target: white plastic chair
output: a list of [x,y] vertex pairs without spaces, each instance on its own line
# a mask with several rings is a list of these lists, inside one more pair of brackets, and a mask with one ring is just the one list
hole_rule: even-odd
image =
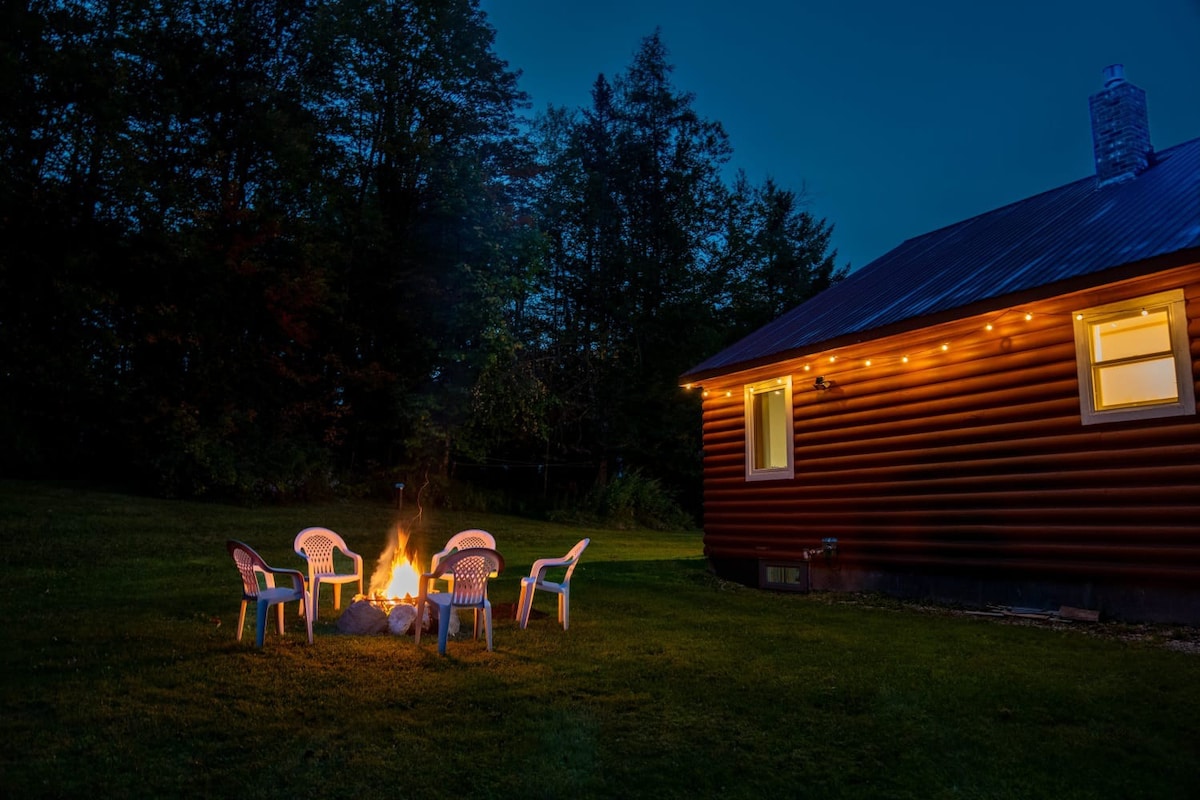
[[[295,538],[293,550],[307,562],[313,621],[318,616],[320,588],[322,584],[334,585],[334,608],[339,610],[342,584],[357,582],[359,595],[363,594],[363,559],[360,555],[349,550],[341,536],[327,528],[311,527],[301,531]],[[335,567],[334,555],[337,549],[354,562],[354,572],[339,573]]]
[[[436,572],[438,567],[442,560],[455,551],[468,548],[487,548],[495,550],[496,544],[494,537],[488,532],[480,529],[468,529],[455,534],[447,541],[442,550],[431,556],[430,573]],[[446,591],[453,591],[453,578],[451,574],[444,574],[441,579],[447,582]]]
[[[227,547],[239,570],[243,585],[243,594],[237,632],[237,641],[241,640],[243,631],[247,605],[251,601],[256,601],[257,613],[256,647],[263,647],[269,607],[276,604],[278,632],[281,636],[284,632],[284,606],[287,602],[300,601],[302,610],[306,608],[308,601],[304,575],[298,570],[270,567],[251,547],[237,540],[228,540]],[[293,588],[276,587],[274,582],[275,576],[286,576],[292,579]],[[308,643],[313,644],[312,614],[306,614]]]
[[[450,616],[459,608],[470,608],[474,610],[474,638],[478,640],[481,624],[480,612],[482,611],[488,652],[493,646],[491,605],[487,595],[487,586],[490,576],[500,572],[504,565],[503,557],[492,548],[467,548],[458,550],[441,559],[436,569],[420,575],[420,588],[416,607],[415,642],[419,646],[425,605],[430,602],[438,608],[438,653],[445,656]],[[434,581],[446,574],[453,575],[453,590],[448,592],[429,592]]]
[[[569,626],[569,601],[571,577],[584,551],[590,542],[590,538],[583,538],[564,557],[540,559],[533,563],[529,576],[521,578],[521,591],[518,606],[519,627],[523,630],[527,627],[535,591],[540,590],[556,593],[558,597],[558,620],[566,631]],[[560,582],[547,581],[547,571],[566,567],[565,575]]]

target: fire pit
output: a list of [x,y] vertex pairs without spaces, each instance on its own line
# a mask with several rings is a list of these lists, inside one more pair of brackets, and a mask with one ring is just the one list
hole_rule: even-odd
[[[353,634],[390,632],[396,635],[411,634],[416,617],[416,598],[420,590],[419,554],[408,549],[408,537],[398,526],[395,533],[379,559],[369,582],[367,594],[357,595],[338,620],[339,631]],[[429,630],[432,624],[428,609],[422,622],[422,632]],[[450,622],[451,635],[457,633],[459,626],[455,615]]]

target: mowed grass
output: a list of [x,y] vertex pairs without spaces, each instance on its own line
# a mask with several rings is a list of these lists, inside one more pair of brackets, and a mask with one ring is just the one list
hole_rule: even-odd
[[[729,585],[708,574],[699,533],[585,529],[492,515],[424,511],[365,502],[254,509],[142,498],[75,487],[0,482],[0,672],[3,676],[0,790],[13,797],[665,798],[1194,798],[1200,796],[1200,656],[1165,648],[1160,638],[1124,639],[1090,635],[1096,628],[1021,625],[840,596],[775,594]],[[521,578],[535,558],[562,554],[583,535],[593,540],[574,579],[570,631],[555,624],[553,596],[539,594],[535,608],[547,613],[521,632],[512,618],[495,619],[495,652],[465,635],[450,642],[446,658],[437,655],[435,634],[424,638],[340,635],[330,593],[324,595],[313,646],[292,605],[283,638],[269,630],[265,649],[255,649],[252,620],[241,642],[234,640],[241,587],[224,540],[242,538],[276,566],[301,566],[290,545],[299,529],[316,524],[336,529],[371,563],[402,522],[424,560],[459,528],[491,530],[508,564],[490,592],[494,604],[515,604]]]

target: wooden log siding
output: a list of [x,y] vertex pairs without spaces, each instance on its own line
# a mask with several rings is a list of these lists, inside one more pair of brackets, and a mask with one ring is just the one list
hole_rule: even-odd
[[[1200,266],[1189,267],[1041,300],[959,321],[704,381],[709,393],[703,405],[706,553],[715,560],[799,560],[825,536],[839,539],[839,565],[879,571],[925,570],[945,574],[985,573],[994,577],[1200,583],[1200,416],[1081,425],[1071,312],[1175,288],[1185,289],[1194,375],[1200,375]],[[789,374],[793,377],[795,480],[746,482],[743,385]],[[816,374],[833,380],[834,388],[822,391],[811,388]]]

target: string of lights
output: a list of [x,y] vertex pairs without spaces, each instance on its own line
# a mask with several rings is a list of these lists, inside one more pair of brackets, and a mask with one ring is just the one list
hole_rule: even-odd
[[[859,368],[879,367],[890,364],[906,365],[920,363],[926,358],[947,353],[955,346],[962,346],[971,343],[960,336],[953,339],[944,339],[927,345],[881,353],[875,353],[863,356],[851,356],[848,351],[853,348],[840,348],[836,351],[817,354],[798,359],[803,363],[801,369],[806,373],[820,372],[814,381],[813,388],[820,390],[829,389],[834,385],[834,379],[828,376],[830,368],[841,370],[848,365]],[[1014,316],[1027,323],[1034,320],[1034,313],[1030,310],[1010,308],[990,316],[981,327],[980,332],[994,334],[1001,329],[1006,318]],[[710,397],[710,391],[701,383],[685,383],[684,388],[688,390],[700,388],[703,397]],[[732,397],[734,390],[727,390],[722,393],[726,397]]]

